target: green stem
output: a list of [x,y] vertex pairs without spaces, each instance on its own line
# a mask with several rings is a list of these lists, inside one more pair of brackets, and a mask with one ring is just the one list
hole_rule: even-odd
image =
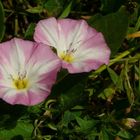
[[[107,65],[110,66],[121,60],[123,58],[130,54],[132,53],[130,52],[134,52],[132,51],[136,50],[136,47],[134,47],[130,49],[125,51],[117,56],[117,57],[109,61],[111,62]],[[98,69],[95,71],[90,74],[92,75],[89,75],[89,78],[93,78],[97,75],[99,74],[107,68],[107,67],[108,66],[104,65],[102,66]]]
[[[138,91],[140,91],[140,79],[139,80],[139,84]],[[139,70],[140,68],[140,60],[139,62]],[[140,73],[138,73],[139,77],[140,77]]]
[[10,9],[4,9],[4,11],[10,13],[8,12],[13,13],[14,11]]
[[16,15],[15,20],[15,36],[18,36],[19,25],[18,24],[18,17]]

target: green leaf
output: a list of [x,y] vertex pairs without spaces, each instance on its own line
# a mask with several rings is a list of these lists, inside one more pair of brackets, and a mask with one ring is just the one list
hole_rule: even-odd
[[[139,67],[135,66],[137,65],[134,66],[137,76],[140,77],[140,64],[139,62]],[[139,77],[138,84],[138,93],[140,93],[140,79]]]
[[76,105],[80,105],[78,104],[84,103],[87,98],[85,93],[83,93],[84,88],[84,84],[82,83],[80,83],[74,86],[66,92],[60,96],[59,101],[60,103],[59,108],[62,110],[66,110],[71,108],[75,106]]
[[135,31],[138,31],[140,27],[140,15],[136,23],[135,27]]
[[121,76],[118,77],[118,83],[117,81],[116,87],[122,91],[124,90],[123,83],[123,77]]
[[103,129],[100,133],[99,138],[99,140],[110,140],[109,137],[108,132],[107,134],[106,130]]
[[135,98],[134,94],[134,90],[131,84],[129,76],[129,65],[128,61],[126,61],[124,66],[125,66],[123,70],[122,68],[122,72],[124,84],[124,88],[127,94],[128,99],[130,104],[132,105],[134,102],[134,96]]
[[66,18],[69,14],[71,10],[72,2],[73,2],[72,0],[64,10],[60,16],[58,17],[61,18]]
[[69,111],[65,111],[64,115],[62,119],[62,124],[67,127],[68,123],[71,123],[69,122],[75,119],[75,114],[73,114],[73,113]]
[[26,112],[27,114],[26,110],[27,112],[27,107],[25,106],[19,105],[15,105],[11,106],[11,105],[6,103],[2,101],[0,101],[0,111],[1,109],[0,116],[0,130],[1,128],[5,129],[9,129],[9,130],[13,128],[14,128],[17,123],[17,122],[19,119],[20,118],[25,115]]
[[[136,23],[135,27],[129,27],[127,33],[127,34],[131,34],[138,31],[140,27],[140,17],[139,17]],[[133,40],[132,37],[131,40]],[[129,38],[128,37],[128,39],[129,39]]]
[[35,23],[31,23],[28,27],[25,33],[24,38],[27,39],[32,39],[33,38],[33,34],[35,29],[36,24]]
[[25,121],[18,121],[16,126],[14,127],[16,128],[10,129],[1,129],[0,132],[0,140],[11,140],[13,137],[13,139],[16,138],[14,139],[18,138],[16,139],[21,138],[18,140],[22,139],[21,140],[25,139],[23,140],[30,140],[31,138],[31,136],[33,129],[32,123],[31,125],[29,122]]
[[90,133],[94,128],[97,123],[97,121],[96,121],[92,119],[93,120],[88,120],[80,118],[81,117],[76,117],[76,120],[79,126],[77,129],[78,132],[82,133],[87,135],[90,134]]
[[90,18],[89,20],[89,24],[93,27],[97,29],[97,31],[98,31],[102,32],[104,36],[106,41],[107,41],[107,43],[111,49],[111,55],[114,56],[117,52],[119,48],[120,48],[123,41],[126,35],[128,27],[128,16],[126,10],[123,8],[120,9],[120,10],[115,13],[112,13],[105,16],[99,15],[99,14]]
[[113,94],[114,96],[115,90],[111,87],[104,89],[103,92],[102,92],[97,96],[105,100],[109,98],[110,96],[111,98]]
[[111,78],[111,79],[115,85],[116,84],[117,84],[119,77],[116,73],[115,71],[108,67],[107,68],[107,69]]
[[27,113],[31,115],[29,116],[33,119],[37,119],[35,118],[39,117],[42,112],[42,106],[43,102],[41,103],[33,106],[29,106],[27,109]]
[[3,38],[5,33],[5,29],[4,18],[5,17],[3,5],[2,4],[0,0],[0,42]]
[[52,91],[52,93],[50,97],[53,97],[58,98],[58,102],[59,104],[58,109],[62,111],[69,109],[77,105],[82,105],[80,104],[84,105],[85,104],[88,97],[88,94],[86,94],[83,92],[85,87],[85,82],[86,84],[88,74],[86,73],[82,73],[84,74],[70,74],[68,75],[63,79],[57,83],[54,87]]
[[87,140],[96,140],[96,136],[98,136],[98,133],[94,130],[91,132],[92,133],[86,136]]
[[133,137],[133,135],[129,133],[129,132],[125,130],[120,130],[122,131],[119,131],[117,135],[123,138],[130,139],[131,140]]
[[51,97],[55,96],[56,97],[57,95],[57,98],[59,94],[64,94],[68,92],[71,88],[75,86],[81,82],[81,83],[87,79],[88,75],[88,73],[72,74],[68,74],[68,72],[66,71],[62,71],[62,74],[61,72],[59,73],[58,74],[58,79],[56,85],[54,86],[53,87],[51,95]]
[[43,7],[39,5],[40,6],[30,8],[26,10],[28,12],[33,14],[38,13],[44,12],[43,11]]
[[48,0],[44,5],[44,7],[47,11],[50,17],[51,16],[55,16],[60,15],[58,14],[62,11],[63,7],[63,1],[61,0]]

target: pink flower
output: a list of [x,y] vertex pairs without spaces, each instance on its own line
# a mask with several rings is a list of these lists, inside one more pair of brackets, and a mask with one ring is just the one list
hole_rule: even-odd
[[11,40],[0,44],[0,98],[11,104],[36,105],[35,104],[39,103],[47,98],[47,97],[50,93],[51,88],[54,83],[56,79],[56,75],[61,66],[60,64],[60,60],[58,58],[47,45],[39,44],[29,41],[27,41],[20,39],[15,38]]
[[69,72],[72,73],[88,72],[92,70],[96,70],[98,68],[103,64],[109,64],[110,50],[107,45],[102,34],[103,33],[98,32],[94,29],[89,26],[84,20],[63,19],[58,19],[57,21],[54,17],[47,19],[39,21],[39,22],[36,27],[34,35],[34,40],[37,42],[41,42],[55,48],[57,52],[57,54],[62,61],[62,67],[68,69]]

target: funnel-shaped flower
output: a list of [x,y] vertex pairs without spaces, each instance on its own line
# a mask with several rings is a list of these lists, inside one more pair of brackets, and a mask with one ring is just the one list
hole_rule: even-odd
[[109,62],[110,53],[110,49],[108,48],[106,43],[102,34],[98,32],[94,29],[89,26],[84,20],[63,19],[61,19],[50,18],[48,19],[42,20],[37,24],[34,35],[34,40],[37,42],[41,42],[50,46],[54,47],[56,50],[58,55],[62,61],[62,67],[68,69],[69,72],[72,73],[88,72],[92,70],[94,70],[98,68],[103,64],[108,64]]
[[39,44],[29,41],[27,41],[20,39],[15,38],[11,40],[0,44],[0,98],[11,104],[15,104],[32,105],[39,103],[44,100],[49,95],[52,85],[55,81],[57,72],[60,68],[60,61],[58,58],[47,45]]

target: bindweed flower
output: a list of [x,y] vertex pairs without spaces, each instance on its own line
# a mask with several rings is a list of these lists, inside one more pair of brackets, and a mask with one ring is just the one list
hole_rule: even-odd
[[109,64],[110,50],[107,45],[103,36],[102,33],[98,32],[87,24],[84,20],[63,19],[60,19],[56,20],[56,19],[52,17],[52,18],[41,20],[37,25],[35,29],[34,37],[34,41],[43,43],[55,48],[57,52],[57,54],[62,61],[62,67],[68,69],[69,72],[72,73],[88,72],[92,70],[96,70],[98,68],[103,64]]
[[47,45],[42,44],[38,44],[34,42],[22,40],[22,39],[15,38],[11,40],[0,44],[0,98],[11,104],[12,104],[35,105],[46,99],[46,98],[50,93],[51,88],[54,83],[56,79],[56,75],[61,66],[59,58],[57,57]]

